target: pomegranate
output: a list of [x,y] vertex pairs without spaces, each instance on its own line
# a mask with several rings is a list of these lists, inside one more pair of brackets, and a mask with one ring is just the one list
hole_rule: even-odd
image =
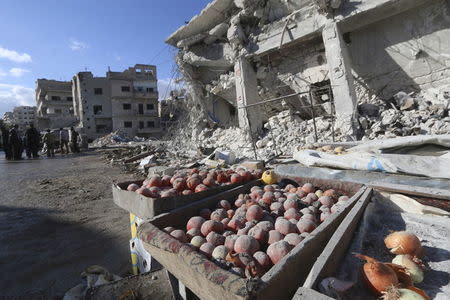
[[188,239],[186,235],[183,230],[178,230],[178,229],[176,230],[172,230],[174,231],[170,232],[170,235],[175,238],[181,242],[185,243],[189,240]]
[[254,254],[257,250],[258,252],[259,246],[258,241],[254,238],[248,235],[240,235],[235,242],[234,249],[235,253],[243,253]]
[[205,221],[206,220],[202,217],[198,216],[194,216],[189,219],[187,223],[186,228],[188,231],[193,228],[195,228],[200,229],[202,225]]
[[128,191],[133,191],[133,192],[140,188],[139,185],[138,185],[134,183],[130,184],[129,184],[127,188]]
[[279,241],[284,239],[284,235],[275,230],[271,230],[269,231],[268,244],[272,244]]
[[271,260],[273,264],[275,264],[279,262],[282,258],[288,254],[293,247],[293,246],[288,243],[285,241],[279,241],[270,245],[267,249],[267,254]]
[[246,218],[248,221],[252,221],[254,220],[259,221],[263,216],[263,211],[261,207],[257,205],[251,205],[247,210],[246,214]]
[[281,234],[286,235],[290,233],[294,233],[297,231],[295,225],[283,218],[278,218],[275,223],[275,230],[276,230],[281,233]]
[[225,241],[225,237],[220,234],[217,233],[213,231],[211,231],[206,237],[207,242],[212,244],[212,245],[216,247],[216,246],[223,245]]
[[211,258],[213,252],[215,247],[210,243],[206,242],[201,245],[199,249],[201,253],[202,253],[208,257],[209,258]]
[[220,222],[212,220],[206,220],[202,225],[200,229],[202,234],[206,237],[211,231],[217,232],[218,233],[222,233],[224,230],[224,225]]

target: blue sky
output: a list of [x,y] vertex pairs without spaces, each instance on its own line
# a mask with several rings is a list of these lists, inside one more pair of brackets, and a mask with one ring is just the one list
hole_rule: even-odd
[[40,78],[63,80],[70,80],[75,73],[86,69],[98,76],[104,76],[109,65],[113,71],[121,71],[137,63],[151,63],[157,66],[159,79],[161,83],[160,94],[165,92],[164,84],[169,81],[174,60],[175,50],[164,43],[165,38],[205,7],[209,0],[73,0],[2,0],[0,15],[0,119],[4,112],[9,111],[16,105],[35,105],[34,95],[35,79]]

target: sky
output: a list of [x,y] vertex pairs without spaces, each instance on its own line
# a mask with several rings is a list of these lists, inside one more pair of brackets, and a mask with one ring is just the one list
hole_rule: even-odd
[[88,70],[96,76],[104,76],[109,67],[114,71],[122,71],[137,63],[152,64],[157,65],[160,97],[164,96],[167,85],[172,77],[175,49],[164,42],[167,37],[204,8],[210,0],[40,0],[2,0],[0,12],[0,119],[6,111],[11,111],[14,106],[23,105],[35,105],[34,89],[36,79],[43,78],[58,80],[71,80],[72,76],[78,72]]

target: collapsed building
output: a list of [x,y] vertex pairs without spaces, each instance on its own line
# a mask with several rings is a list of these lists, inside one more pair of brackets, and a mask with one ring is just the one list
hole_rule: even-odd
[[[420,127],[431,118],[424,133],[445,133],[450,131],[448,115],[449,88],[444,88],[450,76],[450,38],[450,2],[443,0],[360,0],[356,1],[324,0],[284,1],[264,0],[215,0],[183,26],[167,38],[166,42],[178,48],[177,63],[189,90],[191,122],[202,125],[192,129],[192,139],[199,139],[203,136],[214,137],[213,133],[204,134],[201,128],[210,123],[223,128],[239,126],[243,132],[251,132],[260,138],[273,127],[280,126],[281,120],[296,121],[301,135],[309,135],[304,143],[323,140],[322,133],[329,140],[354,140],[364,137],[373,138],[386,133],[388,126],[402,127],[407,124]],[[410,96],[431,88],[438,103]],[[412,134],[413,128],[405,131],[394,131],[394,136]],[[258,148],[267,145],[266,141],[259,143]],[[419,108],[416,115],[409,110]],[[429,105],[441,104],[437,109]],[[395,122],[403,119],[403,123],[395,125]],[[430,108],[425,115],[421,111]],[[439,110],[436,119],[435,109]]]

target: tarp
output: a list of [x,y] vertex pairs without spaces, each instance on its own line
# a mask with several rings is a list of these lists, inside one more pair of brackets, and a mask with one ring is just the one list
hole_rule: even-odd
[[450,159],[441,157],[429,156],[389,154],[377,154],[365,152],[355,152],[342,155],[337,155],[311,150],[298,151],[294,153],[293,158],[304,165],[311,167],[328,167],[341,169],[371,171],[416,175],[437,178],[445,178],[450,179]]

